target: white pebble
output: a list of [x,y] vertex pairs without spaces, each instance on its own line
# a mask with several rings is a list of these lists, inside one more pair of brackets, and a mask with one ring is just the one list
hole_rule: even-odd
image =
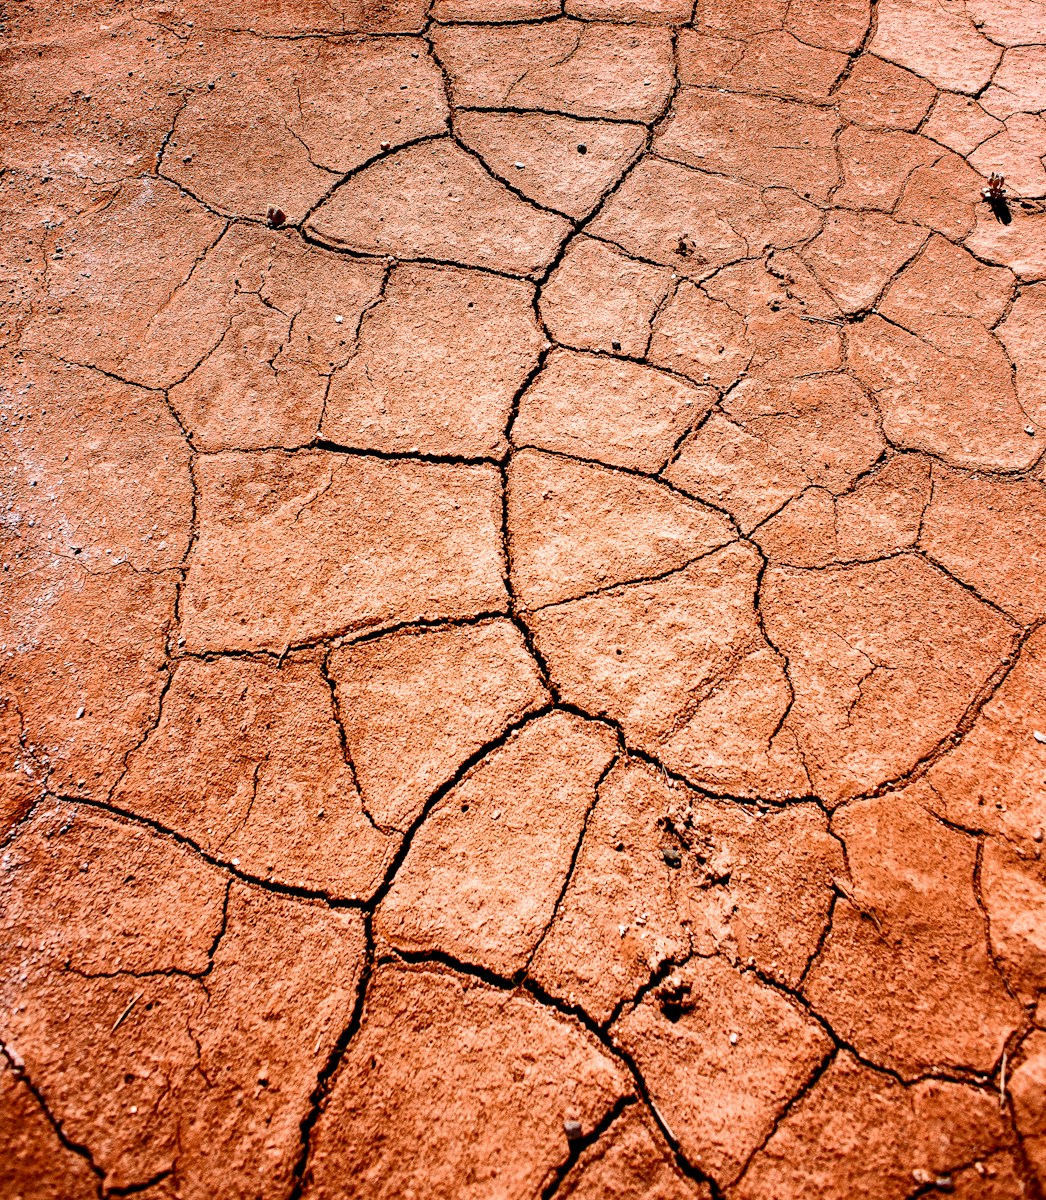
[[1046,744],[1046,734],[1040,731],[1036,730],[1033,732],[1033,736],[1036,741],[1042,744]]
[[335,323],[339,324],[343,323],[344,319],[342,315],[335,315],[334,319]]
[[84,716],[85,712],[85,707],[80,707],[76,713],[76,719],[80,719]]

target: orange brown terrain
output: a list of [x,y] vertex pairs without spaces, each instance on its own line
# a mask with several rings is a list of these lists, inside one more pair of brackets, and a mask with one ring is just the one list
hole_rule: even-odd
[[3,17],[0,648],[0,1196],[5,1200],[394,1200],[894,1200],[947,1193],[968,1200],[1043,1200],[1046,1149],[1046,1],[983,0],[371,0],[7,0]]

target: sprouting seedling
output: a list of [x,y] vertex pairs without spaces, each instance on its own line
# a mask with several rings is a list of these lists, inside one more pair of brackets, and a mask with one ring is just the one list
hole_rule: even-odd
[[982,198],[990,203],[1004,201],[1008,194],[1005,185],[1005,178],[1000,174],[996,173],[992,173],[985,188],[982,189]]
[[1004,224],[1009,224],[1012,220],[1007,197],[1008,196],[1004,178],[1001,174],[993,172],[990,176],[987,185],[982,189],[981,196],[990,206],[997,220]]

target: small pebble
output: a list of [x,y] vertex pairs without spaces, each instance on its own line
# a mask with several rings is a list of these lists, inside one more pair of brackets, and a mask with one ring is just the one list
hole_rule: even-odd
[[568,1141],[578,1141],[583,1135],[583,1131],[581,1123],[575,1120],[565,1120],[563,1123],[564,1132]]
[[1033,731],[1033,736],[1036,741],[1041,744],[1046,744],[1046,734],[1038,730]]
[[85,712],[85,707],[80,707],[76,713],[76,719],[80,719],[84,716]]
[[587,145],[583,143],[577,145],[577,152],[583,155],[587,153]]
[[491,815],[491,819],[495,821],[500,819],[501,814],[501,810],[495,810]]
[[616,340],[612,340],[612,349],[617,352],[620,352],[621,348],[621,343]]
[[342,324],[344,319],[342,315],[335,315],[334,318],[335,323]]
[[525,169],[525,164],[517,161],[514,165],[516,169],[521,170]]
[[732,1032],[729,1036],[729,1041],[731,1045],[736,1045],[739,1039],[739,1035],[735,1032]]
[[234,867],[238,867],[240,862],[239,858],[231,858],[231,863]]
[[1030,436],[1034,436],[1035,430],[1033,426],[1029,425],[1024,427],[1025,433]]
[[380,148],[383,152],[391,149],[391,143],[387,141],[380,142]]

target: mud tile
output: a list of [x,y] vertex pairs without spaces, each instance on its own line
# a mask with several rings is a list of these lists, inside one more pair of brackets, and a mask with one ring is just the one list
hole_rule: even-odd
[[[291,230],[280,233],[242,224],[229,227],[186,266],[184,278],[158,279],[155,294],[138,298],[142,309],[137,340],[125,349],[113,347],[113,362],[121,375],[151,387],[170,389],[177,408],[199,443],[211,448],[240,438],[243,445],[300,433],[308,424],[288,420],[297,413],[296,389],[318,391],[321,400],[325,374],[346,359],[351,339],[364,308],[378,296],[384,273],[380,264],[355,262],[306,245]],[[293,372],[294,387],[280,381],[281,372]],[[343,327],[333,319],[339,313],[351,323]],[[95,270],[107,270],[104,257]],[[119,285],[107,279],[110,290]],[[310,437],[317,423],[313,416]]]
[[385,272],[377,263],[361,263],[308,246],[293,234],[264,233],[234,225],[197,268],[190,279],[155,316],[138,349],[122,365],[126,374],[166,388],[172,404],[199,450],[210,451],[304,445],[316,437],[331,372],[347,360],[362,314],[378,297]]
[[751,603],[760,561],[754,551],[735,543],[662,580],[635,584],[539,611],[529,618],[538,646],[564,699],[591,713],[605,713],[622,724],[630,743],[651,747],[674,730],[677,719],[728,670],[738,655],[763,645]]
[[601,1025],[635,995],[662,963],[683,961],[691,953],[691,891],[697,889],[667,862],[660,848],[676,844],[656,824],[672,804],[686,806],[694,794],[668,788],[648,768],[627,760],[614,767],[600,787],[598,800],[586,823],[585,833],[570,881],[552,924],[538,948],[527,972],[549,993],[581,1008]]
[[1046,637],[1040,632],[1030,636],[1013,668],[979,713],[978,718],[961,743],[931,767],[918,799],[943,818],[966,828],[997,833],[1015,842],[1025,851],[1031,851],[1046,831],[1046,808],[1042,786],[1046,773],[1046,746],[1036,738],[1046,706]]
[[871,15],[871,6],[868,0],[844,0],[827,8],[816,0],[797,0],[788,7],[786,20],[788,27],[795,36],[809,44],[845,52],[853,52],[860,46],[867,32]]
[[1025,434],[1027,419],[1014,394],[1011,367],[997,342],[977,321],[951,318],[934,328],[945,332],[948,339],[940,349],[924,337],[891,325],[878,316],[871,316],[851,328],[848,335],[848,367],[873,394],[882,413],[884,433],[896,447],[930,452],[959,467],[1012,470],[1030,466],[1041,452],[1039,438]]
[[273,453],[208,455],[198,463],[199,535],[190,563],[184,596],[184,629],[188,650],[281,649],[305,641],[396,622],[464,616],[497,609],[506,601],[501,575],[499,478],[494,467],[447,465],[406,460],[397,462],[311,451],[297,454]]
[[197,47],[154,25],[149,41],[142,37],[136,16],[124,9],[81,19],[70,9],[48,26],[27,31],[24,38],[11,37],[9,24],[5,29],[5,58],[0,70],[0,87],[6,100],[5,165],[49,176],[61,173],[86,182],[112,184],[154,171],[156,158],[182,104],[185,80],[208,68]]
[[565,219],[543,212],[519,199],[490,177],[477,160],[450,141],[439,139],[410,147],[377,162],[350,178],[309,219],[306,229],[324,243],[369,254],[387,254],[406,259],[433,259],[521,275],[538,272],[551,261],[571,227]]
[[349,32],[382,33],[401,33],[418,32],[424,25],[427,9],[422,0],[339,0],[283,0],[278,4],[259,7],[253,0],[233,0],[217,9],[205,0],[163,0],[159,13],[166,20],[184,27],[190,35],[193,28],[235,32],[247,29],[269,37],[299,36],[303,33],[338,34]]
[[24,331],[23,348],[47,350],[62,359],[96,366],[119,375],[122,363],[138,346],[156,312],[166,304],[173,290],[191,273],[194,263],[221,234],[224,223],[179,193],[174,186],[158,179],[144,178],[123,183],[116,192],[101,197],[96,210],[83,213],[60,232],[61,254],[53,247],[46,277],[46,295]]
[[616,754],[616,741],[609,727],[556,711],[528,725],[490,755],[436,806],[414,837],[405,860],[376,917],[376,932],[396,947],[416,951],[440,951],[508,976],[526,965],[551,918],[600,779]]
[[623,1071],[581,1027],[522,994],[503,992],[451,973],[381,965],[371,981],[361,1027],[349,1047],[313,1136],[305,1195],[310,1200],[345,1197],[385,1200],[410,1194],[453,1195],[465,1177],[475,1195],[520,1200],[538,1193],[544,1181],[568,1156],[563,1119],[577,1120],[587,1134],[631,1088]]
[[968,154],[989,137],[1001,130],[1002,123],[985,112],[978,102],[968,97],[949,92],[940,92],[927,120],[921,131],[924,136],[938,142],[961,155]]
[[933,498],[927,510],[920,545],[940,564],[1025,625],[1035,621],[1046,612],[1046,556],[1040,534],[1046,510],[1046,487],[1038,480],[995,479],[952,471],[938,466],[934,468]]
[[[923,1081],[906,1088],[888,1075],[861,1065],[853,1055],[842,1050],[810,1091],[800,1098],[752,1161],[733,1194],[740,1200],[784,1194],[797,1200],[841,1200],[858,1194],[872,1194],[885,1200],[904,1200],[925,1176],[932,1179],[949,1176],[972,1161],[987,1157],[1011,1140],[994,1097],[982,1089],[934,1080]],[[994,1196],[994,1192],[975,1190],[970,1195]]]
[[393,453],[409,451],[476,458],[504,453],[504,429],[510,417],[513,398],[537,363],[546,341],[534,315],[532,286],[480,272],[406,265],[394,269],[380,302],[364,317],[354,355],[332,379],[321,434],[338,444]]
[[918,227],[901,224],[884,215],[875,213],[837,211],[829,214],[822,232],[800,251],[800,256],[844,312],[852,313],[871,308],[886,285],[901,267],[912,258],[927,237],[926,232]]
[[980,91],[989,80],[999,61],[1002,51],[979,32],[964,6],[950,5],[943,7],[932,0],[884,0],[877,8],[876,30],[869,46],[871,52],[925,77],[938,88],[973,95]]
[[[801,197],[824,201],[839,180],[832,146],[839,119],[834,112],[790,101],[727,93],[708,89],[684,87],[654,142],[655,151],[667,158],[759,186],[779,186],[793,189]],[[752,155],[751,146],[760,146],[760,155]]]
[[752,35],[783,27],[789,6],[786,0],[701,0],[696,6],[694,24],[697,28],[737,39],[744,39]]
[[430,10],[433,19],[440,22],[470,22],[507,23],[539,19],[559,15],[561,11],[560,0],[435,0]]
[[[991,1072],[1008,1037],[1022,1019],[1022,1008],[1009,994],[987,952],[985,919],[974,894],[975,840],[940,825],[917,804],[902,795],[890,794],[848,805],[833,821],[833,829],[845,841],[850,879],[834,910],[833,924],[823,952],[812,967],[803,989],[816,1009],[861,1057],[911,1077],[948,1066]],[[879,981],[876,1004],[870,1007],[855,981],[873,976]]]
[[[109,1187],[132,1187],[175,1167],[183,1188],[195,1194],[255,1195],[248,1179],[263,1163],[266,1176],[288,1188],[300,1144],[300,1128],[323,1056],[329,1053],[351,1011],[363,950],[361,918],[233,886],[222,930],[223,876],[196,863],[192,878],[177,869],[183,852],[166,841],[136,884],[138,903],[121,913],[123,938],[156,936],[157,918],[177,924],[174,900],[188,918],[215,924],[194,971],[94,977],[63,970],[61,903],[67,892],[62,876],[45,878],[32,897],[22,944],[45,947],[28,957],[16,949],[5,957],[5,1042],[14,1046],[70,1139],[88,1146]],[[71,830],[57,836],[70,839],[70,858],[89,828],[97,829],[104,819],[77,814]],[[24,906],[24,881],[17,877],[7,882],[8,893]],[[205,876],[221,884],[216,907],[213,890],[199,887]]]
[[531,709],[548,700],[519,632],[506,620],[473,626],[394,634],[334,651],[330,660],[346,742],[367,808],[379,825],[405,830],[420,812],[426,799],[473,755]]
[[[796,254],[787,250],[770,254],[765,261],[740,263],[723,269],[704,285],[708,294],[743,316],[747,339],[754,351],[747,372],[760,380],[773,381],[839,369],[843,361],[839,310]],[[666,305],[666,321],[670,313]]]
[[758,254],[766,248],[791,246],[815,234],[822,220],[819,211],[786,188],[760,189],[656,158],[647,158],[639,163],[587,227],[587,231],[616,243],[630,253],[668,265],[681,274],[706,274],[708,269]]
[[804,101],[826,99],[833,85],[848,62],[847,55],[806,44],[785,30],[755,34],[743,44],[743,51],[733,61],[703,77],[687,80],[701,86],[723,88],[732,92],[750,92]]
[[1046,423],[1046,286],[1024,287],[1004,319],[995,331],[1015,366],[1017,395],[1023,410],[1034,423]]
[[1046,1034],[1036,1031],[1027,1038],[1021,1049],[1021,1061],[1011,1077],[1010,1088],[1016,1124],[1021,1136],[1022,1147],[1038,1179],[1046,1178],[1046,1109],[1042,1100],[1046,1087]]
[[189,838],[209,854],[253,876],[341,897],[371,894],[378,885],[395,845],[371,825],[364,814],[350,764],[343,757],[329,689],[316,665],[291,661],[276,667],[266,662],[221,659],[180,663],[165,697],[160,722],[143,747],[130,757],[126,774],[113,798],[116,804]]
[[1016,113],[1036,113],[1046,108],[1046,46],[1023,45],[1006,49],[988,87],[979,98],[982,106],[994,116],[1004,120]]
[[82,977],[110,977],[119,974],[200,973],[207,969],[214,943],[224,927],[225,877],[186,849],[147,828],[122,822],[73,804],[46,801],[19,830],[5,857],[3,883],[9,971],[13,971],[17,959],[35,976],[52,959],[66,971]]
[[647,357],[651,363],[676,371],[698,382],[709,383],[722,391],[728,390],[741,376],[753,359],[753,346],[747,335],[743,318],[727,304],[710,296],[706,290],[691,282],[683,281],[659,313],[652,329]]
[[896,131],[874,131],[852,126],[840,133],[838,148],[843,177],[842,183],[832,197],[836,204],[852,208],[891,211],[896,203],[908,178],[916,168],[933,164],[941,155],[940,147],[919,135]]
[[[825,488],[809,487],[754,529],[752,537],[773,564],[810,568],[822,567],[843,557],[838,552],[836,529],[836,498]],[[876,552],[871,557],[880,557]]]
[[[944,575],[913,555],[903,555],[875,563],[808,571],[772,567],[765,576],[761,609],[769,639],[787,658],[795,699],[787,724],[794,731],[817,792],[830,802],[841,800],[904,774],[952,732],[968,706],[1013,647],[1014,628]],[[901,707],[906,721],[900,726],[887,716]]]
[[853,490],[836,497],[822,488],[810,488],[761,526],[753,536],[765,553],[776,563],[801,567],[822,567],[834,562],[872,561],[914,547],[930,495],[930,466],[926,460],[904,454],[890,458],[880,469],[860,480]]
[[681,448],[678,456],[665,473],[674,484],[710,502],[727,508],[747,533],[811,483],[841,492],[877,460],[885,447],[877,428],[875,408],[846,374],[831,374],[782,384],[743,381],[724,404],[725,417],[714,414]]
[[681,28],[676,33],[677,59],[677,72],[680,84],[699,87],[705,86],[713,79],[729,73],[743,57],[746,43],[738,37],[724,36],[708,31],[698,19],[698,28]]
[[693,10],[692,0],[565,0],[564,9],[567,14],[585,20],[600,20],[672,25],[685,23],[690,20]]
[[2,473],[7,504],[0,544],[6,571],[15,559],[47,560],[54,556],[92,571],[105,571],[127,561],[136,569],[157,571],[179,565],[188,548],[193,502],[187,443],[161,395],[112,380],[98,372],[65,366],[46,358],[31,356],[11,365],[0,388],[0,422],[9,450]]
[[61,555],[41,555],[34,566],[15,563],[12,573],[5,575],[5,603],[0,609],[0,687],[19,707],[26,751],[42,764],[51,791],[102,798],[118,779],[126,754],[143,738],[155,717],[166,676],[164,668],[166,643],[173,622],[178,572],[136,572],[127,563],[94,573]]
[[1004,130],[986,140],[969,155],[970,165],[986,176],[994,172],[1005,175],[1010,195],[1029,197],[1043,197],[1046,193],[1046,168],[1042,161],[1046,151],[1046,121],[1039,115],[1018,113],[1009,117],[1006,121]]
[[[97,1178],[86,1159],[64,1147],[29,1086],[4,1059],[0,1063],[0,1133],[6,1150],[0,1165],[0,1190],[12,1200],[88,1200],[97,1196]],[[680,1197],[690,1196],[689,1192],[679,1192]]]
[[455,134],[480,156],[492,171],[536,203],[578,219],[586,217],[642,151],[647,131],[639,125],[581,120],[546,113],[480,112],[466,110],[455,116]]
[[958,241],[967,236],[974,228],[978,206],[983,204],[981,193],[983,181],[961,157],[955,154],[944,154],[933,164],[916,168],[908,178],[901,198],[894,210],[894,217],[900,221],[911,221],[932,229],[950,239]]
[[666,478],[677,487],[730,512],[743,532],[747,533],[808,486],[809,479],[800,467],[774,446],[718,413],[713,413],[682,446],[678,455],[664,473]]
[[702,690],[676,719],[675,726],[656,749],[660,761],[695,784],[716,793],[749,798],[800,796],[809,794],[810,782],[791,731],[781,727],[792,697],[782,657],[764,644],[757,644],[738,656],[712,684]]
[[[534,958],[531,973],[546,990],[582,1007],[598,1021],[606,1021],[666,963],[682,962],[692,951],[723,954],[734,962],[756,963],[771,977],[795,986],[824,929],[829,915],[833,874],[841,870],[841,851],[828,834],[826,819],[811,805],[794,805],[769,815],[758,815],[731,802],[711,802],[634,762],[616,766],[601,787],[569,885],[554,922]],[[794,915],[795,925],[784,930],[776,916],[784,908]]]
[[210,1084],[199,1113],[182,1112],[178,1176],[197,1179],[202,1195],[227,1188],[229,1178],[239,1181],[239,1196],[252,1196],[257,1185],[250,1178],[259,1175],[288,1190],[301,1147],[301,1123],[308,1112],[318,1073],[348,1023],[355,1004],[366,944],[359,914],[293,901],[233,884],[230,894],[227,932],[214,953],[214,967],[207,979],[207,1007],[189,1015],[189,1028],[199,1054],[198,1072]]
[[448,74],[455,107],[545,109],[575,116],[649,122],[659,115],[673,88],[671,33],[666,29],[628,25],[589,24],[567,19],[544,24],[509,27],[464,27],[435,29],[432,35],[436,53]]
[[558,1189],[558,1193],[569,1200],[708,1200],[711,1194],[706,1185],[695,1183],[682,1174],[653,1123],[636,1105],[628,1109],[595,1144],[584,1152]]
[[702,419],[717,397],[709,388],[698,388],[667,373],[626,361],[556,348],[521,400],[511,436],[516,446],[532,446],[652,474],[665,464],[686,429]]
[[973,21],[985,36],[1002,45],[1013,45],[1032,42],[1046,29],[1046,12],[1043,8],[1042,0],[969,0],[968,7]]
[[233,69],[219,72],[214,87],[197,90],[179,114],[160,170],[226,213],[264,218],[269,204],[277,204],[295,224],[325,195],[341,175],[375,157],[384,141],[404,142],[445,131],[447,112],[440,74],[421,40],[236,38],[222,44],[218,65]]
[[750,1154],[768,1137],[785,1105],[832,1046],[826,1034],[791,1001],[717,957],[693,960],[670,977],[663,986],[685,988],[690,1007],[681,1014],[655,990],[612,1028],[615,1036],[633,1056],[657,1107],[689,1159],[725,1187],[737,1177]]
[[995,325],[1009,307],[1013,298],[1016,280],[1006,268],[984,266],[966,251],[939,236],[931,238],[922,254],[905,268],[891,285],[878,309],[887,319],[929,338],[941,346],[951,341],[951,322],[958,318],[973,318],[989,328]]
[[632,259],[603,242],[583,236],[572,241],[565,256],[542,289],[539,304],[541,314],[554,340],[575,348],[620,353],[641,358],[646,351],[652,319],[671,288],[671,273],[667,267],[658,267]]
[[1038,858],[1022,854],[1001,837],[986,838],[980,870],[980,889],[988,924],[992,954],[1011,987],[1028,1004],[1033,1004],[1046,984],[1046,908],[1046,872]]
[[527,608],[537,608],[638,579],[671,572],[735,539],[735,532],[729,521],[719,513],[652,480],[532,450],[522,450],[514,456],[508,472],[507,509],[511,540],[512,578],[515,593]]
[[976,226],[963,243],[973,254],[984,261],[1009,267],[1022,281],[1031,282],[1046,279],[1046,211],[1033,206],[1026,210],[1018,203],[1014,208],[1014,218],[1008,225],[1000,222],[985,203],[976,207]]
[[[840,113],[850,121],[869,128],[913,131],[927,114],[936,94],[932,85],[920,77],[869,54],[863,54],[856,60],[852,71],[837,92]],[[960,100],[949,92],[950,99]]]

